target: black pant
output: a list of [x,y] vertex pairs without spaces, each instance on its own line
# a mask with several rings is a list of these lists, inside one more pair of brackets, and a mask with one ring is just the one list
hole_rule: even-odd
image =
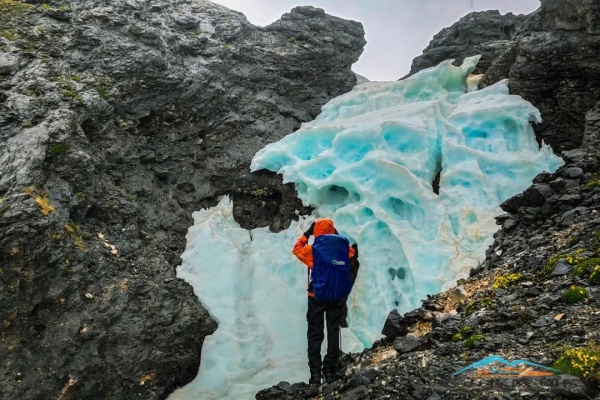
[[[308,343],[308,358],[311,375],[320,375],[321,367],[327,371],[337,372],[341,352],[339,345],[340,323],[343,313],[345,305],[345,299],[331,302],[318,301],[312,297],[308,297],[308,306],[307,315],[308,329],[307,333]],[[320,350],[324,337],[324,323],[325,319],[327,323],[327,353],[322,363]]]

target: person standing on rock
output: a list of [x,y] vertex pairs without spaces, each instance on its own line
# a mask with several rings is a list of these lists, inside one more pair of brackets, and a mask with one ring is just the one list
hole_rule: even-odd
[[[309,268],[308,281],[307,337],[308,341],[308,362],[311,376],[308,384],[320,384],[322,372],[326,383],[333,382],[336,378],[339,368],[339,361],[341,353],[338,337],[340,333],[340,323],[345,316],[346,308],[346,300],[351,290],[353,282],[351,278],[350,259],[354,257],[356,252],[356,245],[350,248],[348,239],[339,235],[331,219],[318,219],[297,241],[292,252],[297,258]],[[324,326],[325,320],[327,327],[327,355],[321,360],[321,346],[324,339]],[[307,243],[312,234],[315,239],[312,246]]]

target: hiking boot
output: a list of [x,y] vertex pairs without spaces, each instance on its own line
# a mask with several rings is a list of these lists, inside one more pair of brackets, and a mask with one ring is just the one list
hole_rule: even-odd
[[309,381],[309,385],[320,385],[321,383],[321,374],[319,373],[313,373],[310,378]]
[[343,328],[347,328],[348,326],[347,320],[345,315],[343,316],[342,317],[340,321],[340,327]]
[[333,382],[337,380],[338,378],[337,373],[333,370],[325,370],[324,373],[324,382],[328,384]]

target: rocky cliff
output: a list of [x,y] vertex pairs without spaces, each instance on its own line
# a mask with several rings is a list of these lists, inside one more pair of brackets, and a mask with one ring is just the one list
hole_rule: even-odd
[[496,10],[492,11],[474,12],[467,15],[449,27],[443,29],[437,34],[433,38],[424,50],[422,55],[415,58],[412,63],[409,76],[423,69],[435,66],[448,59],[454,59],[459,63],[466,57],[481,54],[482,56],[473,74],[482,74],[486,72],[491,63],[512,47],[517,30],[528,17],[524,15],[516,15],[509,13],[502,15]]
[[0,280],[0,357],[4,369],[0,377],[0,398],[19,399],[165,398],[173,389],[191,380],[197,372],[203,338],[217,327],[192,292],[190,286],[174,276],[193,211],[215,204],[224,193],[234,197],[236,218],[245,227],[270,225],[275,231],[284,227],[301,207],[293,190],[273,174],[249,174],[249,159],[266,144],[278,140],[318,114],[320,107],[328,100],[351,89],[357,79],[349,68],[358,58],[365,43],[362,25],[327,15],[320,9],[299,6],[265,29],[251,25],[243,15],[203,0],[143,1],[124,0],[46,1],[0,0]]

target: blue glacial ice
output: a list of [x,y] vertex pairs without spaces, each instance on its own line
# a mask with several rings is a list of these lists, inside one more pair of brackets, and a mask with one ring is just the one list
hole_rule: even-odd
[[[470,90],[466,81],[480,57],[471,57],[458,68],[448,61],[399,82],[367,82],[330,101],[315,120],[302,126],[300,130],[260,150],[252,160],[251,170],[267,169],[282,174],[285,182],[294,182],[302,203],[316,207],[314,215],[292,223],[287,230],[274,234],[264,228],[248,231],[240,228],[232,217],[232,202],[226,197],[214,208],[195,212],[178,276],[190,282],[202,303],[220,326],[204,343],[200,371],[195,381],[173,394],[171,399],[252,399],[259,389],[284,381],[307,381],[308,375],[306,352],[306,271],[290,252],[294,242],[317,216],[332,217],[340,233],[359,245],[361,269],[349,301],[349,329],[342,330],[344,351],[358,351],[377,340],[388,312],[395,308],[404,313],[416,307],[425,296],[450,287],[483,259],[497,229],[494,217],[502,213],[498,204],[527,188],[539,171],[554,171],[563,163],[547,145],[538,146],[530,123],[542,120],[539,111],[524,99],[509,94],[505,80],[482,90]],[[432,181],[440,173],[439,195],[433,192]]]

